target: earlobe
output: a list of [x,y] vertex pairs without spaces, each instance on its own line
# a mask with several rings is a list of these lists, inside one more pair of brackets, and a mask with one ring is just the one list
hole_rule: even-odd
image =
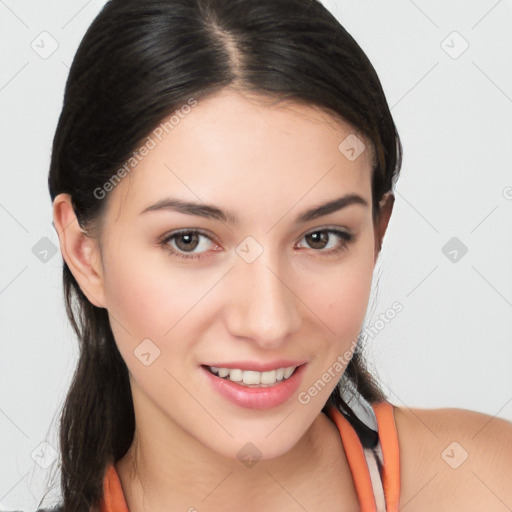
[[60,194],[55,197],[53,204],[53,221],[58,234],[62,256],[83,292],[92,304],[101,308],[105,308],[105,301],[101,260],[97,241],[86,234],[79,224],[72,206],[69,194]]
[[383,239],[387,229],[392,212],[395,199],[394,194],[389,190],[382,198],[380,202],[380,210],[379,221],[377,226],[375,226],[375,248],[374,263],[376,263],[379,254],[381,249]]

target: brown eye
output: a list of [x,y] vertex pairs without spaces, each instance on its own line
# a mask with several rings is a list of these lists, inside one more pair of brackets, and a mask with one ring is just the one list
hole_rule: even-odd
[[308,244],[313,248],[318,249],[323,249],[329,240],[329,236],[327,232],[323,231],[314,232],[309,234],[304,237],[308,240]]
[[[209,243],[215,245],[212,239],[206,234],[199,231],[191,230],[186,231],[175,232],[164,237],[159,243],[163,247],[174,256],[191,259],[199,259],[203,254],[208,252],[208,247]],[[203,250],[195,252],[198,248]]]
[[175,243],[178,249],[187,252],[195,249],[198,245],[199,241],[199,237],[197,233],[191,232],[189,233],[183,233],[175,236]]
[[303,237],[309,247],[322,254],[328,255],[337,253],[347,248],[349,242],[353,241],[355,237],[350,233],[336,229],[324,229],[314,231],[307,234]]

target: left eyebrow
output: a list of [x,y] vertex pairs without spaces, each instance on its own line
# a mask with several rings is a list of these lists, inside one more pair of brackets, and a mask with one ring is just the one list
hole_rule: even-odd
[[368,207],[368,202],[362,197],[356,194],[349,194],[333,200],[314,208],[308,210],[299,215],[296,219],[296,223],[306,222],[334,212],[353,204],[359,204],[365,207]]
[[[169,210],[184,214],[200,216],[208,219],[219,220],[233,225],[239,223],[239,219],[231,212],[223,210],[213,205],[201,203],[185,201],[175,198],[167,198],[161,200],[154,204],[147,207],[138,215],[153,211]],[[309,209],[302,213],[295,219],[295,223],[303,223],[324,216],[342,209],[353,204],[359,204],[368,208],[368,202],[362,197],[356,194],[348,194],[313,208]]]

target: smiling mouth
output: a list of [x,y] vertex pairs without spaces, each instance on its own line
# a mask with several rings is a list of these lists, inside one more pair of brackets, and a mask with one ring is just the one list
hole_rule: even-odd
[[227,380],[246,387],[268,387],[273,386],[290,378],[299,366],[285,367],[269,371],[262,372],[247,370],[228,368],[222,368],[202,365],[204,368],[212,374],[225,380]]

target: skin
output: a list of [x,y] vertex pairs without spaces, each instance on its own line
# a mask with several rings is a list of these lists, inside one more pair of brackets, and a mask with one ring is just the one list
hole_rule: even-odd
[[512,488],[510,484],[512,472],[512,423],[503,419],[474,411],[453,408],[429,409],[396,407],[394,413],[400,452],[400,475],[401,481],[400,510],[420,512],[436,511],[441,512],[479,512],[483,511],[504,512],[512,510]]
[[[136,437],[129,452],[116,464],[130,511],[167,510],[170,502],[179,510],[213,510],[221,502],[224,510],[254,510],[313,508],[336,495],[350,511],[358,504],[338,432],[321,410],[338,379],[333,379],[305,406],[294,396],[284,404],[267,410],[250,410],[228,402],[209,385],[199,367],[206,362],[246,360],[266,362],[283,358],[307,361],[300,392],[310,387],[345,351],[352,351],[366,312],[378,250],[391,215],[393,195],[384,196],[380,221],[374,225],[371,204],[371,146],[352,162],[337,147],[354,129],[313,107],[296,104],[274,105],[229,89],[203,100],[109,193],[99,237],[89,236],[79,228],[67,194],[61,194],[54,200],[54,221],[60,238],[62,254],[87,298],[96,306],[107,308],[116,342],[129,370],[137,426]],[[209,203],[238,215],[237,225],[168,210],[141,213],[146,207],[170,196],[185,200]],[[190,250],[201,259],[182,259],[158,243],[163,236],[183,228],[204,230],[213,240],[200,236],[198,245]],[[296,225],[294,219],[299,213],[345,194],[359,194],[369,205],[353,204],[322,217]],[[304,235],[332,227],[352,233],[355,238],[336,254],[326,255],[326,251],[346,243],[332,233],[324,241],[326,248],[316,248]],[[261,255],[249,265],[235,250],[249,235],[264,249]],[[250,469],[241,463],[236,454],[249,441],[263,454],[261,460]],[[148,337],[161,353],[148,367],[133,352]],[[166,245],[187,254],[178,238]]]
[[[299,392],[307,389],[347,350],[351,351],[367,307],[373,270],[392,210],[393,195],[384,197],[378,222],[373,224],[371,207],[354,204],[326,216],[298,225],[293,222],[297,214],[347,193],[359,194],[371,205],[371,146],[351,162],[337,148],[353,129],[315,108],[292,104],[278,106],[228,89],[201,102],[106,196],[107,207],[97,238],[80,230],[66,193],[55,197],[54,222],[59,234],[62,255],[90,302],[108,310],[116,343],[129,369],[137,429],[131,449],[115,464],[130,512],[146,511],[193,510],[322,510],[351,511],[359,509],[353,483],[337,428],[321,411],[336,382],[335,378],[305,406],[294,396],[283,405],[265,411],[240,408],[218,395],[204,380],[198,365],[212,361],[302,359],[308,362]],[[395,406],[395,421],[400,449],[401,509],[449,511],[511,510],[512,423],[465,409],[415,409]],[[235,213],[241,221],[236,225],[168,211],[139,214],[145,207],[169,196],[212,204]],[[201,238],[191,251],[204,253],[198,260],[173,257],[157,240],[173,231],[186,228],[206,230],[216,241]],[[330,257],[309,245],[305,235],[329,227],[348,230],[357,236],[343,251]],[[468,453],[467,461],[455,470],[440,456],[454,440]],[[250,265],[235,250],[250,235],[263,247],[263,253]],[[160,355],[147,367],[133,353],[147,337],[160,349]],[[249,469],[237,459],[237,451],[249,441],[260,450],[262,459]],[[342,242],[333,233],[325,243],[331,248]]]

